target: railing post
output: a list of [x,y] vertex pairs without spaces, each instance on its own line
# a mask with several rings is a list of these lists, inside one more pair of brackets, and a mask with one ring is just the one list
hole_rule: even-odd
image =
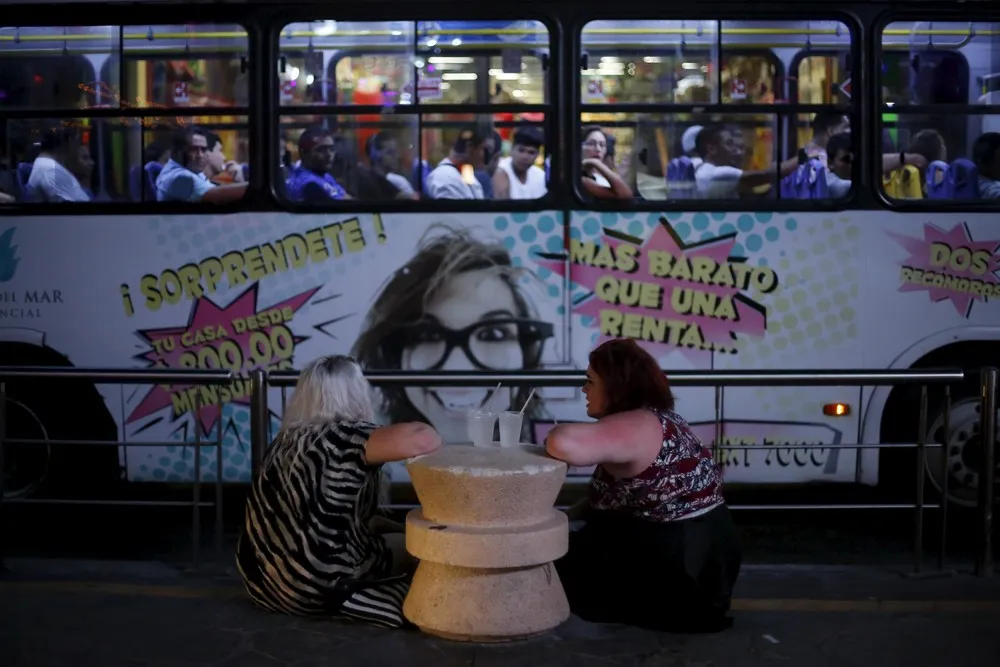
[[993,567],[992,541],[993,535],[993,489],[995,481],[996,469],[994,453],[996,434],[996,397],[998,378],[998,370],[995,366],[981,369],[981,408],[980,417],[981,421],[980,436],[982,447],[978,494],[978,505],[980,524],[980,547],[977,553],[975,574],[984,577],[992,577]]
[[915,559],[914,570],[918,574],[922,572],[923,560],[923,544],[926,464],[926,440],[928,405],[928,396],[927,385],[921,385],[918,421],[917,446],[917,453],[916,500],[915,504],[914,555]]
[[[4,495],[4,467],[5,463],[4,454],[4,443],[6,436],[6,386],[4,382],[0,380],[0,512],[2,512],[2,507]],[[0,523],[0,573],[6,572],[6,567],[3,561],[3,536],[5,532]]]
[[250,373],[251,389],[251,455],[252,477],[255,477],[261,466],[264,452],[267,446],[270,416],[268,406],[268,385],[266,372],[262,369],[255,369]]

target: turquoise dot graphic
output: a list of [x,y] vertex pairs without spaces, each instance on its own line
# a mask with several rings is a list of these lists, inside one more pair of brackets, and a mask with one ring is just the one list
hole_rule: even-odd
[[159,480],[164,480],[166,477],[166,472],[161,468],[157,468],[153,470],[152,476],[156,479]]
[[220,235],[220,230],[216,227],[209,227],[205,232],[205,237],[210,241],[214,241],[218,239]]
[[769,227],[765,232],[766,239],[770,242],[776,242],[780,236],[780,232],[778,228],[774,227]]
[[558,236],[550,236],[546,242],[546,247],[547,251],[551,253],[555,253],[560,252],[564,250],[564,243],[562,238]]
[[743,214],[738,218],[737,225],[740,231],[745,233],[749,232],[753,229],[755,222],[752,216],[747,214]]
[[742,245],[737,243],[733,247],[731,252],[731,256],[736,257],[745,257],[746,251]]
[[527,221],[530,215],[526,213],[513,213],[509,216],[513,222],[519,223],[523,223]]
[[565,313],[565,308],[563,305],[559,305],[556,309],[556,313],[559,315],[564,315]]
[[195,233],[190,238],[190,243],[196,247],[199,247],[205,244],[204,235]]
[[711,232],[703,232],[700,239],[702,241],[710,239],[715,238],[715,235]]
[[498,231],[502,231],[506,230],[509,225],[509,222],[506,216],[499,216],[494,219],[494,228]]
[[767,258],[759,258],[758,263],[759,266],[768,266],[768,262]]
[[168,453],[172,454],[176,452],[177,448],[176,446],[169,446],[165,449]]
[[224,477],[229,478],[239,478],[239,469],[232,467],[228,467],[224,469]]
[[230,458],[231,463],[235,465],[243,465],[246,461],[246,457],[239,453],[234,453]]
[[178,226],[173,226],[169,231],[170,237],[174,239],[178,239],[184,236],[184,231],[182,227]]
[[623,213],[619,213],[618,215],[625,219],[631,219],[631,218],[635,217],[636,213],[634,212],[625,212]]
[[248,228],[244,230],[243,235],[244,239],[248,241],[252,241],[257,235],[257,231],[252,228]]
[[516,267],[521,267],[523,263],[520,257],[514,257],[512,260],[512,265]]
[[763,244],[763,240],[760,235],[756,234],[752,234],[746,238],[746,246],[749,251],[753,252],[757,252],[762,248]]
[[559,296],[560,290],[558,286],[554,285],[548,285],[548,292],[549,296],[554,298]]
[[785,222],[785,228],[789,231],[795,231],[798,225],[797,220],[793,218],[788,218]]
[[503,245],[509,250],[511,250],[516,246],[516,241],[513,236],[506,236],[503,241]]
[[539,218],[536,226],[539,231],[546,234],[551,233],[555,227],[555,220],[550,215],[544,215]]
[[[660,217],[659,214],[652,213],[647,216],[647,226],[652,227],[659,224]],[[668,221],[670,218],[668,213],[668,215]]]
[[758,212],[754,214],[754,216],[758,222],[765,223],[770,222],[774,214],[767,212]]
[[571,239],[576,239],[578,240],[582,238],[582,233],[580,229],[576,227],[571,227],[569,235]]
[[703,231],[707,229],[710,223],[709,218],[705,213],[699,213],[694,215],[692,221],[692,225],[694,229],[699,231]]
[[628,230],[629,234],[637,237],[642,236],[645,231],[645,226],[639,221],[632,221],[629,225]]
[[531,242],[535,240],[537,236],[537,231],[535,227],[531,226],[525,226],[520,229],[519,235],[522,241],[527,242]]
[[166,457],[161,457],[159,460],[159,465],[164,466],[168,466],[172,463],[171,462],[170,458]]
[[720,226],[719,234],[722,235],[732,234],[736,232],[736,227],[730,223],[726,223]]
[[590,236],[596,236],[600,231],[601,226],[598,219],[594,217],[590,217],[585,220],[583,224],[583,232]]
[[184,461],[176,461],[173,465],[173,469],[177,472],[183,473],[187,470],[188,466]]
[[710,214],[713,220],[720,221],[725,220],[727,213],[723,212],[714,212]]
[[690,226],[686,223],[679,223],[674,228],[676,233],[682,240],[686,240],[691,234],[691,230]]
[[182,477],[175,473],[171,473],[166,477],[166,481],[171,482],[179,482],[183,481]]
[[[672,222],[681,219],[684,213],[678,212],[671,212],[666,214],[667,220]],[[656,215],[656,220],[658,221],[660,216]]]
[[610,227],[614,226],[618,222],[618,218],[617,214],[613,213],[601,213],[601,224],[606,227]]

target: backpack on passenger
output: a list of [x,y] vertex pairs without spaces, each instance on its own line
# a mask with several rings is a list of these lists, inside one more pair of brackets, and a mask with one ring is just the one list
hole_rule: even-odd
[[941,161],[935,161],[928,166],[926,178],[926,191],[928,199],[945,200],[974,200],[979,198],[978,181],[978,171],[973,161],[963,158],[954,160],[950,165]]
[[796,171],[782,179],[780,187],[780,199],[828,199],[829,197],[826,169],[821,160],[812,158],[799,165]]
[[907,165],[893,171],[889,174],[883,176],[883,187],[886,195],[893,199],[920,199],[924,198],[919,170],[914,165]]
[[671,159],[668,164],[666,178],[669,199],[687,199],[694,198],[696,186],[695,177],[695,166],[690,157],[684,156]]

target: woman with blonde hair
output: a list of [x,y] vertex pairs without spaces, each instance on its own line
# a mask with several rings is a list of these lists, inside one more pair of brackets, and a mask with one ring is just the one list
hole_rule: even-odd
[[381,464],[429,453],[442,445],[436,430],[423,423],[401,423],[383,427],[375,426],[371,388],[357,362],[351,357],[336,355],[313,360],[302,372],[285,412],[281,428],[265,457],[248,497],[244,529],[237,546],[237,564],[251,601],[268,610],[292,614],[343,617],[387,627],[405,626],[402,607],[412,573],[401,542],[394,548],[375,529]]

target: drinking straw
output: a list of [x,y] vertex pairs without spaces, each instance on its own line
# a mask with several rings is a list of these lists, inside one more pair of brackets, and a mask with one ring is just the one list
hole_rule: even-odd
[[534,395],[536,390],[533,387],[519,413],[523,416],[525,410],[528,404]]
[[485,408],[487,412],[492,412],[492,407],[498,393],[501,388],[501,384],[499,381],[488,401]]

